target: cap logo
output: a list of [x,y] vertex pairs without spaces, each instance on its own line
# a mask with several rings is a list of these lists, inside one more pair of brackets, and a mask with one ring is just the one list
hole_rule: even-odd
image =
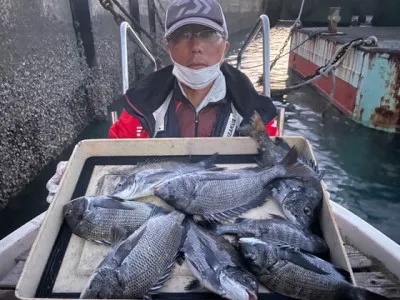
[[[202,14],[208,14],[211,10],[212,9],[210,5],[204,0],[194,0],[195,7],[191,9],[187,7],[182,7],[179,11],[176,17],[176,18],[180,18],[182,15],[197,14],[202,10]],[[185,5],[191,1],[189,0],[183,0],[176,6],[180,7]]]

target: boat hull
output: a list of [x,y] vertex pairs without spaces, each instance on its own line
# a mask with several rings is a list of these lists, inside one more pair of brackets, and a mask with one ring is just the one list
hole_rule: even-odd
[[[318,68],[325,65],[327,61],[331,59],[342,44],[360,36],[378,35],[379,43],[385,43],[385,47],[351,49],[345,57],[342,63],[335,71],[335,81],[331,75],[317,79],[311,84],[341,111],[354,121],[370,128],[393,133],[400,133],[400,52],[391,45],[395,42],[380,28],[376,29],[372,28],[367,29],[357,28],[341,28],[345,35],[341,37],[337,36],[309,38],[312,33],[323,28],[297,29],[292,38],[291,48],[294,48],[304,42],[300,47],[290,53],[289,64],[290,69],[304,78],[314,74]],[[392,34],[400,34],[400,28],[391,29]]]

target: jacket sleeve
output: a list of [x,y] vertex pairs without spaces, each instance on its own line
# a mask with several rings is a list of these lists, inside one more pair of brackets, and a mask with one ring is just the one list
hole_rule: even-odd
[[117,121],[110,127],[109,134],[109,139],[115,138],[119,139],[126,138],[148,138],[149,136],[148,131],[144,130],[141,123],[138,119],[131,115],[125,110],[123,111],[118,121]]

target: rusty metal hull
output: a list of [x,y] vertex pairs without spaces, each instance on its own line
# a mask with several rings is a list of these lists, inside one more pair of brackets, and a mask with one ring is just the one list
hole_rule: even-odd
[[[340,110],[356,122],[368,127],[389,132],[395,132],[400,133],[400,53],[394,49],[380,47],[377,49],[352,49],[345,58],[342,65],[336,70],[336,87],[332,98],[331,94],[333,83],[332,76],[316,80],[313,85],[333,103]],[[319,67],[324,65],[333,55],[343,41],[339,39],[317,37],[306,42],[290,54],[289,67],[300,75],[305,77],[313,74]],[[309,38],[309,33],[299,30],[293,35],[291,48],[295,47]],[[360,32],[360,36],[366,37],[365,33]]]

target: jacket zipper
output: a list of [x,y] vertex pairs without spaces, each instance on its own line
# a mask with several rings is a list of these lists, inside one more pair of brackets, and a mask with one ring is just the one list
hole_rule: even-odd
[[195,124],[195,135],[193,136],[198,137],[198,125],[199,121],[198,117],[198,113],[196,111]]

